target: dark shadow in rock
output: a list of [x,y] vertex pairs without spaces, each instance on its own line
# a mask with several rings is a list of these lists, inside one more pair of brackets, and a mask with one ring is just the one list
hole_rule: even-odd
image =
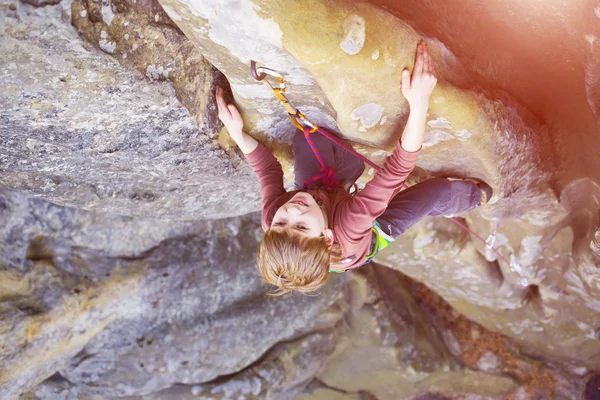
[[157,197],[154,193],[149,190],[136,189],[132,194],[128,195],[130,199],[140,201],[151,202],[156,201]]
[[371,263],[360,268],[357,272],[365,275],[372,285],[379,289],[379,294],[385,306],[396,331],[403,342],[414,342],[422,364],[421,368],[428,370],[443,360],[452,363],[454,359],[439,334],[432,329],[423,310],[415,300],[411,292],[411,279],[400,272],[385,266],[374,263]]
[[538,285],[530,285],[526,287],[521,299],[521,303],[525,306],[529,304],[538,317],[543,318],[547,317],[544,310],[543,301],[541,295],[540,290]]
[[451,400],[455,397],[449,397],[442,394],[436,393],[429,393],[425,394],[422,394],[412,397],[406,400]]
[[36,7],[44,6],[49,5],[54,5],[60,3],[61,0],[20,0],[24,3],[30,4]]
[[4,198],[0,197],[0,215],[5,214],[5,213],[8,214],[10,210],[10,207],[8,201]]
[[31,240],[28,248],[26,254],[26,259],[33,261],[48,261],[54,265],[53,261],[54,255],[49,245],[48,238],[42,235],[37,235]]
[[[590,243],[590,247],[594,254],[598,257],[600,257],[600,228],[598,228],[594,234],[594,235]],[[0,210],[1,212],[1,207]]]

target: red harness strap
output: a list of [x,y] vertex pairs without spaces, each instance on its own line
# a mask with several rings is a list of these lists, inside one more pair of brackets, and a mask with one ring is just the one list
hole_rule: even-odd
[[326,188],[335,188],[340,186],[336,176],[335,170],[331,166],[327,166],[324,161],[318,150],[311,137],[311,129],[308,127],[304,127],[304,135],[309,145],[316,157],[321,167],[320,173],[307,180],[304,184],[304,189],[306,189],[313,183],[321,180]]
[[311,133],[318,132],[350,153],[356,156],[363,161],[377,170],[381,169],[378,165],[359,153],[350,145],[341,139],[324,129],[319,127],[316,131],[307,126],[303,130],[305,138],[316,157],[321,167],[320,173],[307,180],[304,184],[304,189],[308,189],[309,185],[320,180],[323,182],[323,186],[327,188],[335,188],[340,186],[336,176],[335,170],[331,167],[326,165],[311,137]]

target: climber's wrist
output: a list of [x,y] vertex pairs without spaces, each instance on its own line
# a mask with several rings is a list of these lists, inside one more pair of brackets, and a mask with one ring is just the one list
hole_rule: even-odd
[[232,139],[237,143],[237,142],[242,140],[244,133],[241,129],[231,129],[231,131],[228,127],[227,131]]
[[240,130],[241,131],[235,131],[236,135],[235,136],[230,133],[230,135],[236,143],[239,148],[244,154],[248,154],[255,150],[259,143],[251,136],[244,132]]
[[429,107],[429,99],[426,100],[428,101],[410,102],[409,101],[410,112],[413,113],[418,113],[427,114]]

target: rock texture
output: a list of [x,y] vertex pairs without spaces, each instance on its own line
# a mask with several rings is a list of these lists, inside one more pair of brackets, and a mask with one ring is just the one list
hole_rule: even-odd
[[[511,378],[489,376],[487,364],[478,366],[482,373],[467,372],[453,359],[464,352],[453,335],[429,331],[427,317],[408,290],[412,284],[399,274],[383,267],[364,269],[371,282],[359,277],[344,290],[342,286],[352,275],[335,276],[320,296],[267,297],[255,271],[252,252],[260,235],[259,214],[217,221],[181,222],[104,215],[58,206],[4,189],[0,194],[3,252],[14,256],[3,261],[2,280],[2,398],[15,398],[24,391],[40,399],[75,398],[120,398],[193,399],[215,395],[219,398],[296,398],[325,364],[314,388],[337,388],[350,393],[359,390],[374,392],[381,400],[396,398],[410,387],[413,394],[432,392],[498,395],[516,387]],[[433,296],[422,286],[418,286],[422,296]],[[36,388],[38,383],[54,374],[49,380]],[[407,379],[398,381],[399,370]],[[519,368],[528,368],[528,362],[522,362]],[[326,357],[336,350],[331,361]]]
[[[362,302],[353,302],[354,306],[349,315],[347,330],[341,337],[342,342],[331,359],[316,377],[331,387],[351,392],[366,390],[381,400],[405,398],[441,398],[496,398],[509,399],[532,398],[549,398],[571,399],[584,392],[586,369],[559,368],[554,364],[532,359],[525,355],[526,351],[514,341],[467,319],[427,287],[394,270],[375,264],[361,268],[360,275],[354,284],[362,287]],[[316,393],[312,396],[305,399],[320,399]],[[376,329],[363,329],[367,326],[376,326]]]
[[[0,95],[0,181],[6,186],[47,199],[60,204],[124,215],[161,216],[177,219],[215,218],[242,214],[257,210],[260,203],[257,183],[246,164],[233,154],[228,155],[218,148],[216,117],[204,118],[201,126],[177,100],[172,85],[164,81],[153,82],[129,69],[123,68],[99,51],[87,51],[74,29],[69,26],[70,3],[64,2],[56,8],[33,9],[24,5],[20,7],[20,20],[3,13],[1,49],[3,56],[0,62],[4,71],[0,78],[3,89]],[[198,91],[194,110],[202,117],[212,85],[212,67],[197,57],[188,61],[195,63],[194,73],[204,81],[188,81],[190,91]]]
[[[599,319],[600,213],[597,76],[600,4],[510,5],[493,0],[485,6],[431,2],[352,2],[312,0],[306,2],[193,0],[64,2],[39,9],[5,0],[1,4],[0,185],[0,398],[5,399],[349,399],[571,399],[579,397],[589,376],[600,368]],[[496,192],[490,205],[461,216],[460,221],[485,238],[496,229],[495,248],[521,268],[527,287],[503,260],[447,219],[428,219],[414,227],[377,259],[393,269],[372,265],[333,278],[318,296],[268,297],[254,266],[254,250],[260,237],[258,185],[243,159],[227,146],[227,137],[216,120],[212,94],[215,84],[230,84],[249,131],[273,149],[291,176],[289,141],[294,128],[266,86],[251,79],[249,60],[284,72],[290,99],[314,121],[353,141],[361,152],[380,163],[397,139],[408,110],[398,88],[401,68],[412,65],[415,45],[424,33],[432,50],[441,82],[433,97],[424,152],[411,182],[436,175],[477,177],[490,183]],[[508,22],[521,26],[535,46],[512,34]]]
[[[2,345],[0,397],[11,399],[58,371],[72,384],[80,386],[80,393],[102,395],[108,398],[152,393],[179,383],[188,384],[205,382],[240,371],[255,361],[278,342],[290,340],[312,331],[330,328],[337,318],[318,315],[341,295],[339,278],[317,297],[291,296],[281,299],[265,296],[267,290],[256,273],[253,251],[260,236],[260,215],[215,221],[181,222],[101,215],[54,205],[3,189],[0,194],[2,253],[11,257],[2,261]],[[320,349],[332,348],[324,343]]]
[[224,83],[221,77],[170,19],[156,1],[142,1],[90,2],[77,0],[72,2],[71,11],[72,24],[84,38],[106,53],[116,58],[121,64],[135,68],[150,81],[168,81],[175,90],[175,94],[183,106],[187,108],[207,134],[214,135],[217,122],[214,98],[214,82]]
[[[559,154],[558,185],[562,187],[574,179],[589,176],[600,169],[599,159],[590,155],[600,152],[597,138],[598,106],[597,91],[598,39],[600,35],[599,2],[595,0],[573,3],[551,4],[541,2],[509,3],[499,0],[491,0],[483,6],[478,2],[469,0],[460,3],[410,0],[399,2],[387,0],[368,0],[371,4],[384,8],[408,23],[418,31],[437,38],[462,62],[463,74],[469,77],[470,83],[482,87],[494,97],[496,92],[506,91],[549,127],[548,133],[556,145],[554,150]],[[453,77],[451,82],[462,87],[463,82]]]

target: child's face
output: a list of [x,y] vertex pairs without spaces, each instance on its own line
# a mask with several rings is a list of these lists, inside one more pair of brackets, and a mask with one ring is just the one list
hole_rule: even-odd
[[300,234],[309,237],[317,237],[324,233],[327,228],[326,223],[326,219],[323,212],[314,199],[310,194],[303,192],[299,192],[292,198],[278,209],[274,216],[271,226],[272,229],[291,229]]

